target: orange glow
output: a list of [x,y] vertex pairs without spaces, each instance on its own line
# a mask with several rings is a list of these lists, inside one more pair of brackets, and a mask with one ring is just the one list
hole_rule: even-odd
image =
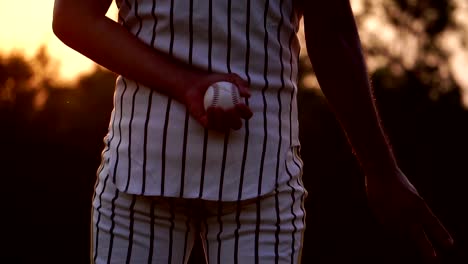
[[[41,46],[45,45],[49,54],[57,61],[59,66],[57,81],[72,81],[81,74],[91,71],[96,64],[82,55],[68,47],[55,37],[51,28],[54,0],[0,0],[0,22],[1,26],[0,35],[0,56],[5,53],[18,52],[28,56],[33,56]],[[465,90],[464,98],[468,106],[468,78],[466,72],[468,64],[468,53],[465,47],[451,46],[451,66],[455,76]],[[378,13],[377,16],[363,24],[360,30],[371,34],[362,34],[363,41],[374,41],[377,35],[382,41],[398,43],[397,34],[383,24]],[[454,0],[458,7],[458,11],[455,15],[456,20],[468,29],[468,5],[466,0]],[[411,65],[413,56],[407,52],[415,48],[400,42],[400,45],[393,45],[393,52],[398,53],[406,50],[405,62]],[[351,0],[354,12],[358,15],[364,10],[360,0]],[[115,20],[117,9],[114,2],[106,15]],[[381,63],[377,60],[368,61],[371,70]],[[307,83],[311,86],[316,85],[315,80],[308,78]],[[385,0],[375,0],[373,4],[377,4]],[[302,54],[306,56],[307,52],[303,49]],[[303,48],[306,44],[302,42]]]
[[[58,77],[58,81],[73,81],[76,77],[93,69],[96,64],[82,55],[66,46],[58,39],[54,35],[51,29],[54,0],[23,0],[19,1],[5,0],[0,0],[0,22],[1,26],[0,35],[0,55],[15,52],[23,54],[27,57],[31,57],[37,52],[39,47],[45,45],[53,60],[57,60],[59,64]],[[117,10],[113,3],[108,13],[108,17],[114,18]]]

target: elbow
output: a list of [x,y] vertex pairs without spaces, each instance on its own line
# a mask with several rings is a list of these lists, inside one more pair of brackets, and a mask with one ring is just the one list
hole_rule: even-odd
[[67,8],[63,6],[57,5],[54,10],[52,20],[52,30],[55,36],[67,45],[75,39],[77,34],[81,30],[80,28],[85,21],[80,20],[77,12],[71,12],[72,8]]
[[73,12],[66,10],[61,10],[63,11],[56,10],[53,15],[52,22],[52,30],[55,36],[60,40],[66,45],[74,49],[75,49],[77,45],[81,45],[86,38],[92,33],[92,25],[95,26],[99,22],[92,17],[88,16],[82,12]]
[[63,41],[63,40],[67,38],[71,31],[69,23],[66,17],[66,15],[60,14],[55,13],[53,17],[52,24],[52,30],[56,37]]
[[54,35],[60,39],[62,39],[64,35],[65,33],[66,35],[66,27],[65,22],[62,15],[56,14],[54,14],[52,22],[52,28]]

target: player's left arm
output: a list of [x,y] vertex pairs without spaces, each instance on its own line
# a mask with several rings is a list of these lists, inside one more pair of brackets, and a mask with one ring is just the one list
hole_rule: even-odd
[[452,245],[451,237],[426,204],[401,170],[398,165],[380,120],[362,49],[357,27],[349,0],[308,0],[303,2],[304,26],[307,50],[319,83],[324,94],[346,134],[349,142],[366,175],[369,203],[382,223],[388,227],[408,235],[416,242],[426,259],[434,259],[436,253],[434,248],[440,244],[445,245]]
[[249,119],[253,112],[243,103],[237,104],[235,108],[225,111],[220,108],[213,108],[206,111],[203,106],[203,97],[206,90],[211,84],[220,81],[228,81],[238,85],[241,97],[249,97],[249,90],[247,82],[235,74],[209,72],[203,69],[194,67],[148,45],[131,33],[122,25],[107,17],[106,13],[113,0],[54,0],[52,28],[54,33],[63,43],[102,66],[116,73],[131,79],[173,99],[178,101],[186,106],[192,116],[202,125],[208,128],[224,131],[231,129],[239,129],[242,125],[242,119]]

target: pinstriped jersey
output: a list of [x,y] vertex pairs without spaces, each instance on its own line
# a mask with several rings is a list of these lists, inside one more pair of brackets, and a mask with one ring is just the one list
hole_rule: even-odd
[[148,45],[190,65],[210,71],[237,74],[249,82],[252,96],[244,101],[253,111],[253,117],[244,123],[240,130],[222,133],[205,129],[191,117],[183,104],[135,81],[121,76],[117,77],[113,108],[108,133],[105,138],[105,150],[111,178],[121,191],[135,194],[231,201],[254,198],[274,191],[277,186],[301,175],[302,163],[299,157],[298,123],[296,99],[297,91],[298,59],[300,47],[297,35],[301,15],[291,0],[115,0],[119,9],[118,20],[126,29]]

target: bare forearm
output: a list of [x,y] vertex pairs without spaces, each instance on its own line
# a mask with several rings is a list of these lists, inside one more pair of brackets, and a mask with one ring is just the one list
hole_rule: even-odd
[[113,0],[55,0],[54,4],[53,27],[54,32],[60,40],[73,49],[97,63],[118,74],[122,75],[183,103],[191,116],[206,128],[224,132],[230,129],[239,129],[242,125],[242,119],[248,119],[253,115],[248,106],[243,103],[236,104],[235,108],[226,110],[219,107],[211,107],[205,110],[203,99],[207,88],[215,82],[226,81],[233,83],[239,89],[240,97],[250,97],[248,83],[235,73],[209,72],[189,65],[151,47],[129,32],[121,25],[106,17],[106,13]]
[[[68,46],[99,64],[116,73],[134,80],[180,101],[183,100],[184,89],[189,86],[191,78],[195,78],[195,70],[156,50],[150,47],[138,39],[119,24],[103,15],[92,15],[75,9],[75,11],[55,16],[53,25],[55,34]],[[184,79],[179,77],[184,75]]]
[[362,165],[364,170],[373,172],[385,170],[395,170],[396,162],[380,121],[371,84],[370,84],[364,58],[361,49],[359,37],[353,19],[342,19],[348,23],[341,28],[340,21],[334,21],[335,25],[329,28],[317,25],[317,21],[306,16],[305,21],[307,49],[320,85],[330,105],[334,111],[344,130],[355,153]]

